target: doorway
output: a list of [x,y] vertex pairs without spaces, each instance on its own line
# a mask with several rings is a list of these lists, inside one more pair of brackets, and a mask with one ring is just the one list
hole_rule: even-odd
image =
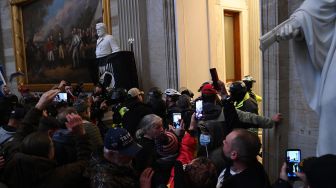
[[225,46],[225,58],[226,82],[233,82],[231,81],[241,80],[241,60],[240,31],[239,16],[239,12],[230,11],[225,9],[224,14],[224,24]]

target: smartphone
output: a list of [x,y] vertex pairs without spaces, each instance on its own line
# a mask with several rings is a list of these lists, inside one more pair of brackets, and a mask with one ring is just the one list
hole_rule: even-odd
[[219,90],[218,81],[219,80],[216,68],[211,68],[210,71],[211,76],[212,80],[213,83],[212,83],[215,89],[218,90]]
[[67,93],[63,92],[65,93],[61,92],[63,93],[58,93],[55,98],[54,101],[59,102],[67,102]]
[[294,179],[298,178],[295,173],[296,172],[300,172],[299,165],[299,164],[301,161],[301,153],[300,149],[287,149],[286,152],[287,171],[287,175],[289,179]]
[[180,124],[181,120],[182,116],[181,118],[181,113],[173,113],[173,124],[174,128],[180,128]]
[[196,108],[195,112],[196,111],[195,115],[197,120],[201,120],[203,117],[203,102],[202,100],[198,100],[194,103],[196,103]]

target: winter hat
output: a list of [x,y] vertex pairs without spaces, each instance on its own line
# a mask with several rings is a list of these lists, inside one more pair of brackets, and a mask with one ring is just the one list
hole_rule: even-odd
[[178,139],[176,135],[174,133],[167,131],[160,136],[160,137],[155,140],[155,148],[157,152],[160,156],[164,157],[176,154],[178,153],[179,145]]

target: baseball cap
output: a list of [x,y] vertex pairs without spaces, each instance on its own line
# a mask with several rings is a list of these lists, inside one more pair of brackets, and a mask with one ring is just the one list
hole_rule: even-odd
[[138,88],[132,88],[128,91],[128,95],[130,95],[132,97],[136,97],[136,96],[144,94],[144,92],[139,90]]
[[209,84],[206,84],[202,87],[201,92],[203,94],[212,95],[217,94],[217,92],[214,88],[213,85]]
[[122,128],[117,127],[115,128],[110,128],[106,134],[105,136],[104,143],[104,147],[110,150],[117,150],[120,154],[133,157],[143,148],[140,145],[135,142],[130,134],[127,130]]
[[10,116],[11,119],[15,119],[19,120],[24,118],[25,115],[24,108],[16,108],[12,110]]

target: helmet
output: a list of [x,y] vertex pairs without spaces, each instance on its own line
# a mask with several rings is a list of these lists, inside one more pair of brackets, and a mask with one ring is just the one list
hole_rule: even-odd
[[241,80],[243,81],[246,82],[244,81],[251,82],[256,82],[253,78],[253,77],[249,75],[245,75],[247,76],[243,76],[245,77]]
[[107,94],[109,95],[108,98],[110,104],[115,104],[119,103],[124,102],[125,98],[126,100],[127,94],[127,90],[122,88],[114,88]]
[[231,97],[233,97],[235,99],[239,99],[244,97],[247,91],[245,83],[241,81],[238,81],[234,82],[230,85],[229,90]]
[[246,76],[243,76],[245,77],[241,80],[245,83],[247,90],[248,91],[250,91],[253,86],[253,83],[257,82],[253,79],[253,77],[249,75]]
[[147,94],[149,94],[147,95],[155,98],[161,98],[163,93],[162,92],[160,88],[158,87],[154,87],[150,88]]
[[171,89],[166,89],[165,92],[166,95],[169,96],[180,96],[181,94],[181,93],[174,89],[173,89],[169,88]]
[[185,87],[181,87],[179,91],[181,94],[182,96],[184,94],[189,96],[189,97],[193,98],[194,94],[193,92]]

